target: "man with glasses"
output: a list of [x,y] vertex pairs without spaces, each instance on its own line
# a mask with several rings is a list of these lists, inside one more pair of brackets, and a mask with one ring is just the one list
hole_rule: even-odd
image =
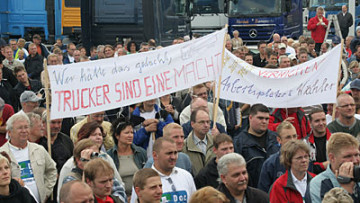
[[111,123],[107,121],[104,121],[105,112],[104,111],[100,111],[102,112],[99,112],[87,115],[85,118],[73,126],[70,131],[70,137],[74,144],[75,143],[76,143],[78,139],[78,132],[82,126],[86,123],[95,121],[103,127],[105,136],[104,139],[104,145],[106,149],[107,150],[111,149],[114,145],[114,141],[112,137],[111,130]]
[[338,118],[330,123],[329,122],[328,129],[329,129],[331,133],[339,132],[343,132],[348,133],[354,136],[355,138],[360,132],[360,120],[356,119],[355,116],[355,111],[356,107],[354,99],[350,95],[346,94],[340,94],[337,98],[336,105],[336,109],[339,114]]
[[276,139],[277,135],[275,132],[268,130],[269,118],[269,109],[265,105],[261,104],[255,104],[250,107],[249,118],[249,127],[241,132],[234,138],[234,142],[235,152],[241,154],[245,159],[247,164],[247,170],[249,173],[249,186],[257,187],[262,166],[265,160],[272,154],[278,152],[279,148],[278,144]]
[[193,173],[195,177],[202,168],[212,160],[215,156],[213,149],[213,136],[209,134],[210,126],[211,121],[208,112],[201,108],[194,110],[191,114],[191,125],[193,129],[190,133],[186,140],[183,148],[183,152],[189,156],[193,166]]
[[330,163],[325,171],[321,173],[312,179],[310,183],[310,191],[311,201],[316,203],[321,202],[327,192],[336,187],[340,187],[347,191],[348,194],[353,198],[354,202],[360,202],[360,183],[354,181],[353,171],[355,166],[358,166],[360,163],[359,143],[357,139],[351,135],[347,133],[340,132],[332,134],[328,141],[327,148],[327,152],[329,159]]
[[18,113],[10,117],[6,124],[7,124],[6,129],[10,138],[0,149],[0,151],[5,151],[10,156],[11,160],[12,177],[21,178],[34,195],[38,202],[45,202],[47,198],[49,198],[52,192],[57,179],[56,165],[45,149],[41,146],[34,143],[28,142],[28,137],[30,133],[30,122],[28,116],[23,113]]
[[[196,102],[193,100],[196,98],[201,98],[205,100],[209,111],[210,119],[211,120],[215,120],[212,118],[213,112],[213,106],[214,104],[210,102],[208,102],[208,94],[206,86],[204,84],[200,84],[193,87],[192,88],[192,92],[191,99],[192,99],[191,103],[192,103]],[[189,121],[190,120],[191,110],[190,104],[183,109],[183,110],[180,115],[180,123],[181,125]],[[216,121],[217,122],[224,126],[226,130],[226,121],[222,110],[218,107],[218,112],[217,116]]]

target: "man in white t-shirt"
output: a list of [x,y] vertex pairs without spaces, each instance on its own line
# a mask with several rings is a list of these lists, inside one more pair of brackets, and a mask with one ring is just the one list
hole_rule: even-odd
[[[162,185],[162,189],[163,193],[161,198],[161,202],[188,202],[191,196],[196,190],[195,184],[193,178],[191,174],[185,170],[177,167],[175,167],[176,161],[177,161],[178,153],[175,142],[171,139],[164,137],[157,138],[153,146],[153,153],[154,163],[152,167],[160,176]],[[135,203],[137,198],[136,194],[133,188],[133,192],[131,198],[131,203]]]
[[7,122],[6,129],[10,138],[0,149],[0,151],[4,151],[8,153],[11,159],[11,163],[12,177],[21,178],[37,199],[37,201],[43,203],[51,194],[56,181],[57,172],[55,163],[44,148],[40,145],[28,142],[28,137],[30,133],[30,121],[26,114],[18,113],[11,116]]

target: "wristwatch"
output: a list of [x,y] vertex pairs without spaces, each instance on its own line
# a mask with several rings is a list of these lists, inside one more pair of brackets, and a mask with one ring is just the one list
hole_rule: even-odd
[[341,176],[339,175],[337,178],[338,182],[342,184],[346,184],[351,182],[352,180],[353,182],[353,178]]

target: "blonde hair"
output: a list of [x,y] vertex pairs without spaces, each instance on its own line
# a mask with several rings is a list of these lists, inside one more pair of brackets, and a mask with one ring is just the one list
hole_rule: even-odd
[[350,134],[342,132],[338,132],[331,135],[328,141],[327,146],[327,154],[331,154],[330,153],[334,154],[338,154],[341,150],[350,146],[357,148],[359,148],[359,142],[355,137]]
[[357,66],[358,68],[359,66],[359,65],[358,61],[354,60],[356,61],[352,61],[349,65],[349,70],[350,70]]
[[352,203],[354,202],[352,198],[345,190],[341,188],[335,187],[326,193],[322,201],[322,203]]
[[217,203],[221,202],[224,203],[228,203],[230,202],[228,198],[221,192],[217,190],[210,186],[208,186],[196,191],[191,197],[189,203]]
[[176,123],[170,123],[166,125],[163,129],[163,135],[164,137],[168,137],[171,136],[171,131],[174,129],[179,129],[183,130],[182,126]]

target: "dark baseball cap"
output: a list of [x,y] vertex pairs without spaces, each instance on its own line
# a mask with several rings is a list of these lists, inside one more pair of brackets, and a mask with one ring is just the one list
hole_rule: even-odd
[[360,90],[360,79],[356,79],[352,81],[350,85],[350,89],[356,89]]

